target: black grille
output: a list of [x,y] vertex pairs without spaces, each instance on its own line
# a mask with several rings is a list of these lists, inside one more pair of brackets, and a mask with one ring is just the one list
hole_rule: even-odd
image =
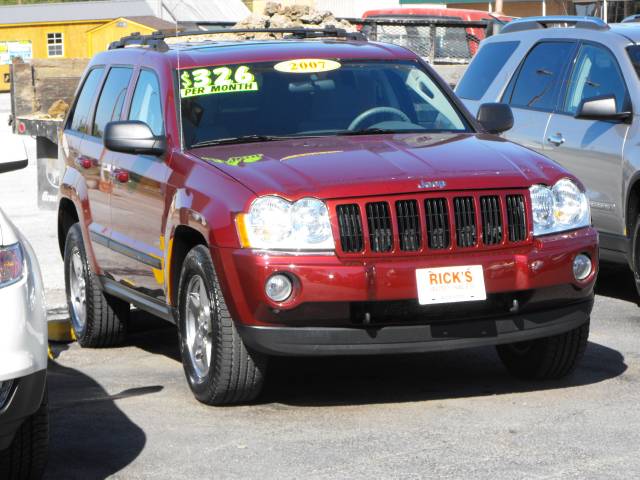
[[364,247],[362,222],[360,210],[357,204],[338,205],[336,209],[339,224],[341,247],[344,252],[358,252],[363,251]]
[[366,204],[367,219],[369,230],[369,238],[372,252],[386,252],[391,250],[393,245],[392,224],[388,202],[376,202]]
[[418,205],[416,200],[402,200],[396,202],[396,210],[399,234],[400,249],[404,251],[416,251],[420,249],[421,237],[420,220],[418,210]]
[[524,241],[527,237],[526,218],[524,195],[506,195],[508,225],[509,229],[509,241],[514,242]]
[[447,203],[446,198],[425,199],[425,206],[427,229],[428,246],[432,249],[445,249],[449,247],[450,243],[449,221]]
[[486,245],[493,245],[501,243],[503,238],[503,229],[500,202],[500,198],[497,196],[480,197],[480,203],[482,219],[482,229],[483,243]]
[[454,199],[454,209],[457,245],[460,247],[470,247],[476,245],[476,225],[474,203],[473,197],[458,197]]

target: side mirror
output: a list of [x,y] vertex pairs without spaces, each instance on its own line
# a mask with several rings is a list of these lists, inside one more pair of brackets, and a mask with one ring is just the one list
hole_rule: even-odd
[[514,123],[513,115],[509,105],[501,103],[485,103],[480,106],[476,117],[478,121],[487,133],[498,134],[508,130],[512,128]]
[[4,153],[0,153],[0,174],[25,168],[28,164],[28,158],[24,144],[22,140],[19,136],[12,134],[9,134],[0,136],[0,144]]
[[158,156],[164,153],[166,146],[165,136],[155,136],[147,124],[140,121],[117,121],[106,124],[103,141],[105,147],[110,150],[117,152],[136,154],[144,154]]
[[597,120],[604,120],[625,121],[631,117],[631,112],[618,112],[616,102],[615,96],[611,95],[603,95],[582,100],[575,115],[575,118]]

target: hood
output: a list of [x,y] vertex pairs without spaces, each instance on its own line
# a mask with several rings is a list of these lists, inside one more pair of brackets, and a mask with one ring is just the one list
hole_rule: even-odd
[[532,151],[495,136],[476,134],[395,134],[350,137],[338,136],[199,148],[189,152],[225,172],[258,195],[277,194],[290,200],[310,196],[326,199],[429,191],[433,189],[452,190],[516,188],[526,188],[535,183],[550,184],[567,173],[555,163]]

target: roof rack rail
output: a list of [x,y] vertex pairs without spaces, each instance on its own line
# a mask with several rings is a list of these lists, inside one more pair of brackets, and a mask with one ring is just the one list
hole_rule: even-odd
[[562,25],[577,28],[593,30],[610,30],[609,25],[601,19],[596,17],[582,16],[562,16],[529,17],[513,20],[502,27],[500,33],[509,33],[522,31],[549,28]]
[[239,29],[219,28],[208,30],[203,30],[179,32],[175,34],[167,34],[157,31],[149,35],[141,35],[137,32],[123,38],[110,44],[109,50],[128,47],[126,46],[144,46],[162,52],[168,51],[169,47],[165,41],[166,38],[171,38],[188,37],[200,35],[233,34],[262,33],[274,33],[283,34],[285,39],[342,38],[349,40],[362,41],[367,41],[366,36],[360,32],[350,32],[342,28],[337,28],[332,25],[328,25],[323,28],[304,28],[300,27],[288,28]]
[[633,23],[640,22],[640,14],[634,14],[624,18],[620,23]]

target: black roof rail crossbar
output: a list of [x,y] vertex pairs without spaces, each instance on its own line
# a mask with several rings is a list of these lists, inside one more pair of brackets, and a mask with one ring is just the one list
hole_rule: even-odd
[[167,51],[169,48],[165,41],[166,38],[173,38],[188,37],[200,35],[231,34],[262,33],[273,33],[288,34],[284,38],[289,39],[294,38],[298,39],[321,38],[344,38],[348,40],[363,41],[367,40],[366,36],[360,32],[350,32],[332,25],[328,25],[323,28],[304,28],[300,27],[286,28],[239,29],[219,28],[207,30],[203,30],[179,32],[174,34],[167,34],[158,31],[148,35],[140,35],[140,33],[134,33],[110,44],[109,49],[113,49],[124,48],[128,46],[146,46],[159,51]]
[[112,42],[109,46],[109,50],[121,48],[124,48],[130,45],[133,46],[147,46],[155,50],[163,52],[168,51],[169,47],[165,42],[166,35],[162,32],[156,31],[149,35],[142,35],[138,32],[132,33],[131,35],[123,37],[120,40]]
[[502,27],[501,33],[509,33],[521,31],[547,28],[559,24],[566,24],[571,25],[576,28],[595,30],[610,30],[609,25],[601,19],[596,17],[580,16],[572,16],[568,15],[564,16],[529,17],[513,20]]

